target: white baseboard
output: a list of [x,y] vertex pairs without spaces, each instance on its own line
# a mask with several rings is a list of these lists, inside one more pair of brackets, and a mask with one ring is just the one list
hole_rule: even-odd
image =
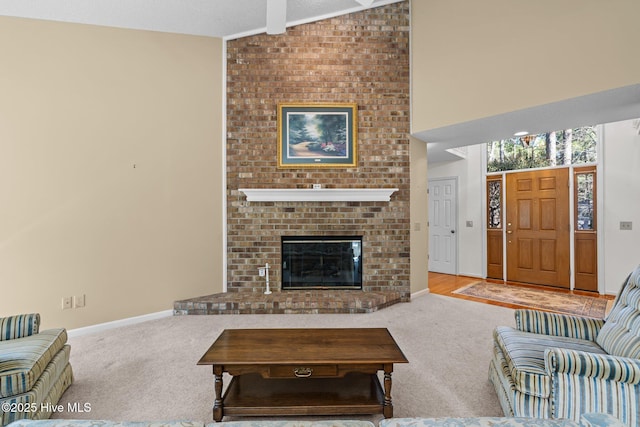
[[482,280],[483,280],[487,277],[481,277],[483,276],[473,273],[467,273],[459,272],[458,275],[472,278],[476,278]]
[[430,293],[430,292],[429,288],[427,288],[411,294],[411,299],[425,295]]
[[67,335],[70,337],[77,337],[116,328],[140,323],[148,321],[173,316],[173,310],[166,310],[160,312],[152,313],[134,317],[122,319],[75,329],[69,330]]

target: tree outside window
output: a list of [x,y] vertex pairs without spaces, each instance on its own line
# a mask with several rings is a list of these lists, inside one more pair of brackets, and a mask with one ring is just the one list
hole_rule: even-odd
[[596,126],[587,126],[573,129],[569,129],[534,135],[529,135],[491,142],[487,143],[487,172],[494,172],[570,165],[592,163],[596,162],[596,148],[598,136]]

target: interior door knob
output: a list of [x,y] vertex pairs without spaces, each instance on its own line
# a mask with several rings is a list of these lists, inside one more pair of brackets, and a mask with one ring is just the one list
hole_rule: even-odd
[[451,230],[451,233],[454,234],[455,234],[455,230]]

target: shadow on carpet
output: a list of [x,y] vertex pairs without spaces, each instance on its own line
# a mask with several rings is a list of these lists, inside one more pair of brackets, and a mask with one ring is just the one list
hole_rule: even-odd
[[485,282],[476,282],[452,292],[461,295],[520,306],[525,308],[529,308],[559,313],[597,318],[604,318],[613,302],[612,300],[572,294],[566,294],[558,292],[511,285],[489,283]]

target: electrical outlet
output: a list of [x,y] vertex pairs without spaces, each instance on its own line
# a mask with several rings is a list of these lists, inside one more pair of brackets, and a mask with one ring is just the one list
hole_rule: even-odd
[[632,222],[630,221],[621,221],[620,224],[620,230],[632,230]]
[[80,308],[85,307],[85,295],[83,294],[81,295],[77,295],[73,297],[74,299],[74,307],[76,308]]
[[469,228],[473,227],[473,221],[471,220],[467,220],[466,223],[466,227],[470,227]]
[[72,297],[63,297],[62,300],[62,309],[64,310],[73,308],[73,301]]
[[322,185],[320,184],[313,184],[312,188],[318,190],[316,189],[321,189],[322,187]]

